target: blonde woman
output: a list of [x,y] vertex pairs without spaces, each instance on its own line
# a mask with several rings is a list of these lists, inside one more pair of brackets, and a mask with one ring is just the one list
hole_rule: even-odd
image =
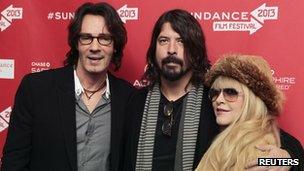
[[[268,156],[270,151],[257,149],[258,145],[271,145],[277,147],[284,148],[281,144],[293,149],[290,154],[293,158],[294,152],[296,157],[301,159],[299,165],[291,168],[295,170],[303,170],[303,148],[299,142],[290,135],[278,128],[276,119],[282,110],[283,96],[282,92],[278,89],[272,79],[272,74],[268,64],[262,57],[234,54],[229,54],[218,60],[208,73],[206,77],[206,84],[211,87],[209,94],[215,112],[217,124],[221,127],[221,132],[216,138],[201,160],[199,165],[196,170],[201,171],[236,171],[245,170],[247,164],[259,157]],[[291,169],[288,166],[286,170]]]

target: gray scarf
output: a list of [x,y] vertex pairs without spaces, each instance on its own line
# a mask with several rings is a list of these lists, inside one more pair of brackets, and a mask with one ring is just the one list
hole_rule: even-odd
[[[184,122],[179,124],[179,131],[182,131],[182,134],[179,134],[178,138],[182,137],[182,140],[179,146],[181,146],[181,161],[178,156],[176,156],[175,165],[175,169],[186,171],[189,170],[193,170],[193,163],[195,152],[196,143],[200,117],[201,106],[203,94],[203,85],[198,88],[193,87],[189,92],[186,102],[185,109],[183,109],[182,117]],[[152,170],[153,153],[155,133],[158,115],[159,104],[161,95],[158,82],[157,84],[156,82],[152,89],[148,92],[145,104],[142,120],[139,138],[138,145],[136,163],[136,171],[148,170]],[[178,151],[179,149],[175,150]]]

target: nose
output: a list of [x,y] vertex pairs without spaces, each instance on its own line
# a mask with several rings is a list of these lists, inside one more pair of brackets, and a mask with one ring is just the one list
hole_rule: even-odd
[[98,38],[94,38],[91,44],[90,45],[90,51],[92,52],[96,52],[100,51],[100,45],[97,39]]
[[221,91],[217,98],[215,100],[216,103],[219,104],[226,102],[225,101],[223,93],[223,91]]
[[168,45],[168,54],[171,55],[175,54],[176,56],[177,52],[177,47],[176,42],[172,41],[170,41],[170,43]]

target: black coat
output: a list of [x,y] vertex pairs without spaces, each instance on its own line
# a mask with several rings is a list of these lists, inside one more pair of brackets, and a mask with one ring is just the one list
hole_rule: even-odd
[[[76,132],[75,97],[73,67],[68,66],[62,68],[26,75],[23,79],[16,93],[15,101],[10,120],[6,142],[4,147],[1,170],[4,171],[30,170],[35,171],[49,170],[56,171],[77,171],[77,155]],[[110,167],[112,171],[118,170],[121,156],[119,156],[121,148],[122,131],[124,122],[124,109],[128,100],[129,96],[133,90],[132,86],[127,82],[117,78],[109,74],[111,106],[111,130]]]
[[[125,150],[124,170],[131,171],[135,170],[138,142],[141,124],[143,111],[146,98],[148,91],[145,87],[132,95],[128,104],[127,111],[127,115],[128,119],[126,122],[125,135],[125,139],[126,143]],[[205,87],[202,102],[201,114],[198,133],[195,153],[194,160],[194,169],[198,165],[203,155],[207,150],[215,136],[217,135],[218,131],[218,127],[215,120],[215,116],[213,112],[212,104],[208,98],[208,91]]]

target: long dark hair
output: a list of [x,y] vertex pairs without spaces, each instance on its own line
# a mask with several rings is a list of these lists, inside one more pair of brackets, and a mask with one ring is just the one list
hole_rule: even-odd
[[79,53],[77,48],[79,36],[81,29],[83,19],[85,15],[90,14],[95,15],[99,15],[105,18],[105,21],[109,31],[113,37],[114,45],[114,53],[111,61],[115,66],[115,71],[119,69],[121,64],[121,60],[123,55],[123,50],[127,41],[127,33],[123,23],[120,18],[115,9],[111,6],[104,2],[99,3],[85,3],[78,8],[75,13],[74,19],[70,23],[68,27],[68,42],[70,49],[66,55],[66,58],[64,62],[65,65],[74,65],[78,62]]
[[153,29],[152,36],[149,48],[146,55],[147,64],[148,64],[146,71],[143,76],[143,79],[150,81],[150,85],[154,85],[155,81],[160,81],[160,74],[157,66],[156,55],[155,57],[157,39],[161,31],[162,27],[165,23],[170,23],[174,31],[178,33],[181,37],[183,41],[185,52],[184,54],[189,62],[189,69],[194,72],[190,80],[190,81],[194,86],[198,86],[203,82],[204,76],[207,71],[210,67],[210,61],[208,60],[207,53],[205,45],[205,38],[202,30],[200,25],[196,19],[188,12],[184,10],[179,9],[175,9],[166,12],[162,14],[155,24]]

